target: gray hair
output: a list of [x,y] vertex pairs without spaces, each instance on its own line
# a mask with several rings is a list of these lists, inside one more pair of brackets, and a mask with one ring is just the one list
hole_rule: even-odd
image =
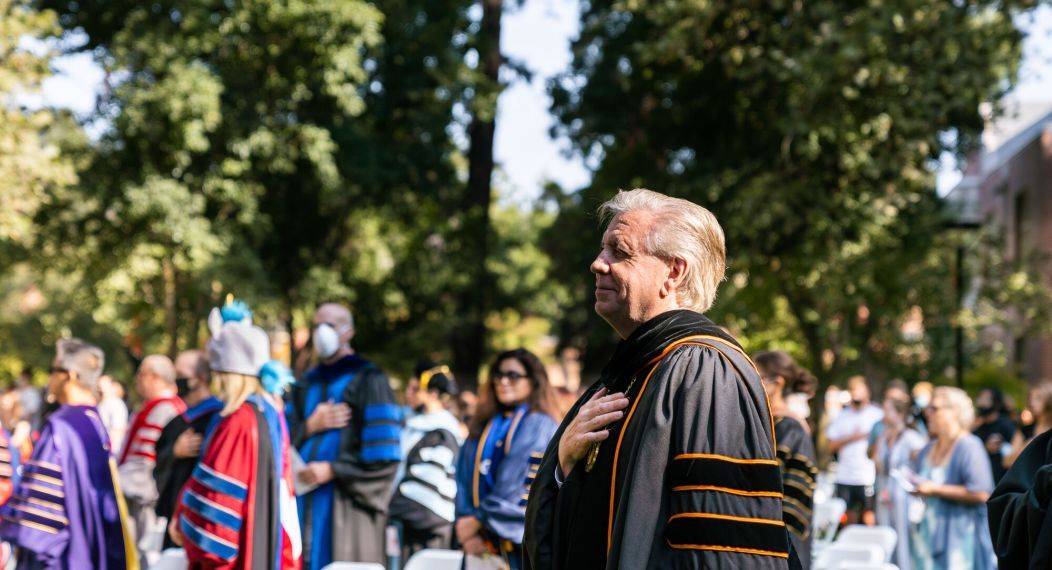
[[164,355],[156,354],[145,356],[140,365],[140,369],[149,371],[158,376],[168,384],[174,384],[176,380],[176,371],[171,359]]
[[946,401],[946,404],[954,408],[958,422],[965,431],[970,431],[975,418],[975,409],[972,401],[965,391],[959,388],[947,386],[940,386],[935,388],[932,398],[941,397]]
[[81,387],[94,391],[105,364],[105,354],[98,346],[76,338],[58,340],[56,346],[56,362],[59,367],[67,371],[74,372],[78,383]]
[[617,195],[600,206],[599,215],[605,225],[618,215],[632,211],[650,212],[657,215],[661,221],[652,225],[642,244],[648,254],[667,260],[680,259],[687,263],[682,285],[677,291],[677,301],[682,307],[703,313],[709,310],[715,301],[718,287],[725,276],[726,266],[725,237],[722,229],[714,215],[707,209],[692,202],[645,189],[636,189],[629,191],[619,191]]

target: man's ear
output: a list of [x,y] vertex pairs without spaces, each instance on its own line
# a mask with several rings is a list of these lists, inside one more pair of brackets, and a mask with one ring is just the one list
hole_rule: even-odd
[[663,291],[666,295],[673,294],[682,287],[688,266],[686,261],[680,258],[673,258],[667,262],[668,264],[668,273],[663,287]]

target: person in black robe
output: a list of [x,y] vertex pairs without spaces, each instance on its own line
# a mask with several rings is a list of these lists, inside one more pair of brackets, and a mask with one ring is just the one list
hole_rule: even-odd
[[1005,475],[1004,456],[1011,454],[1011,443],[1017,428],[1008,416],[1008,411],[1003,394],[998,388],[984,388],[976,398],[975,402],[978,425],[972,432],[984,442],[990,461],[994,483],[999,481]]
[[1032,440],[998,484],[987,502],[991,537],[1000,568],[1038,570],[1052,568],[1052,492],[1052,431],[1047,431]]
[[[157,458],[153,473],[157,484],[159,497],[155,510],[158,517],[170,519],[177,505],[180,491],[190,478],[200,461],[202,442],[214,420],[216,412],[223,408],[223,403],[210,393],[211,372],[206,355],[200,350],[190,350],[180,354],[175,361],[176,379],[179,397],[187,404],[187,410],[171,420],[162,431],[156,446]],[[165,532],[163,549],[176,547],[170,536]]]
[[603,236],[602,249],[590,269],[596,276],[596,310],[623,339],[598,380],[574,405],[548,446],[528,495],[523,566],[536,569],[621,568],[728,568],[779,569],[789,567],[791,547],[782,514],[782,482],[775,451],[773,418],[759,374],[736,340],[701,314],[711,306],[725,270],[725,250],[722,230],[712,214],[696,204],[645,190],[621,192],[599,210],[610,222]]
[[806,407],[806,402],[816,394],[817,379],[807,370],[798,365],[789,354],[779,351],[756,353],[755,359],[774,414],[777,455],[781,470],[783,489],[783,519],[790,534],[790,538],[804,568],[811,568],[811,527],[817,473],[815,447],[804,417],[790,404],[790,400],[798,406]]

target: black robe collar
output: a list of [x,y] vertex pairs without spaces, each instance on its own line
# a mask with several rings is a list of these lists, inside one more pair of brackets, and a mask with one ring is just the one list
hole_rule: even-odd
[[612,358],[600,373],[600,381],[603,385],[615,387],[642,371],[653,359],[659,356],[669,345],[682,338],[695,335],[706,335],[715,336],[736,347],[741,348],[736,340],[704,315],[691,310],[679,309],[663,313],[641,325],[630,336],[619,343]]

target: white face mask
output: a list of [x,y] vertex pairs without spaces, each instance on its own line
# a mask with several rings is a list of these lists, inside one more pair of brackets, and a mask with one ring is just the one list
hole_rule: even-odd
[[930,402],[930,397],[926,394],[920,394],[915,398],[915,402],[916,406],[922,409],[926,408]]
[[807,395],[803,394],[789,394],[785,399],[787,408],[797,417],[807,419],[810,415],[811,411]]
[[327,324],[321,324],[314,329],[313,334],[313,346],[316,353],[324,360],[329,358],[335,354],[339,349],[341,345],[339,333],[331,326]]

